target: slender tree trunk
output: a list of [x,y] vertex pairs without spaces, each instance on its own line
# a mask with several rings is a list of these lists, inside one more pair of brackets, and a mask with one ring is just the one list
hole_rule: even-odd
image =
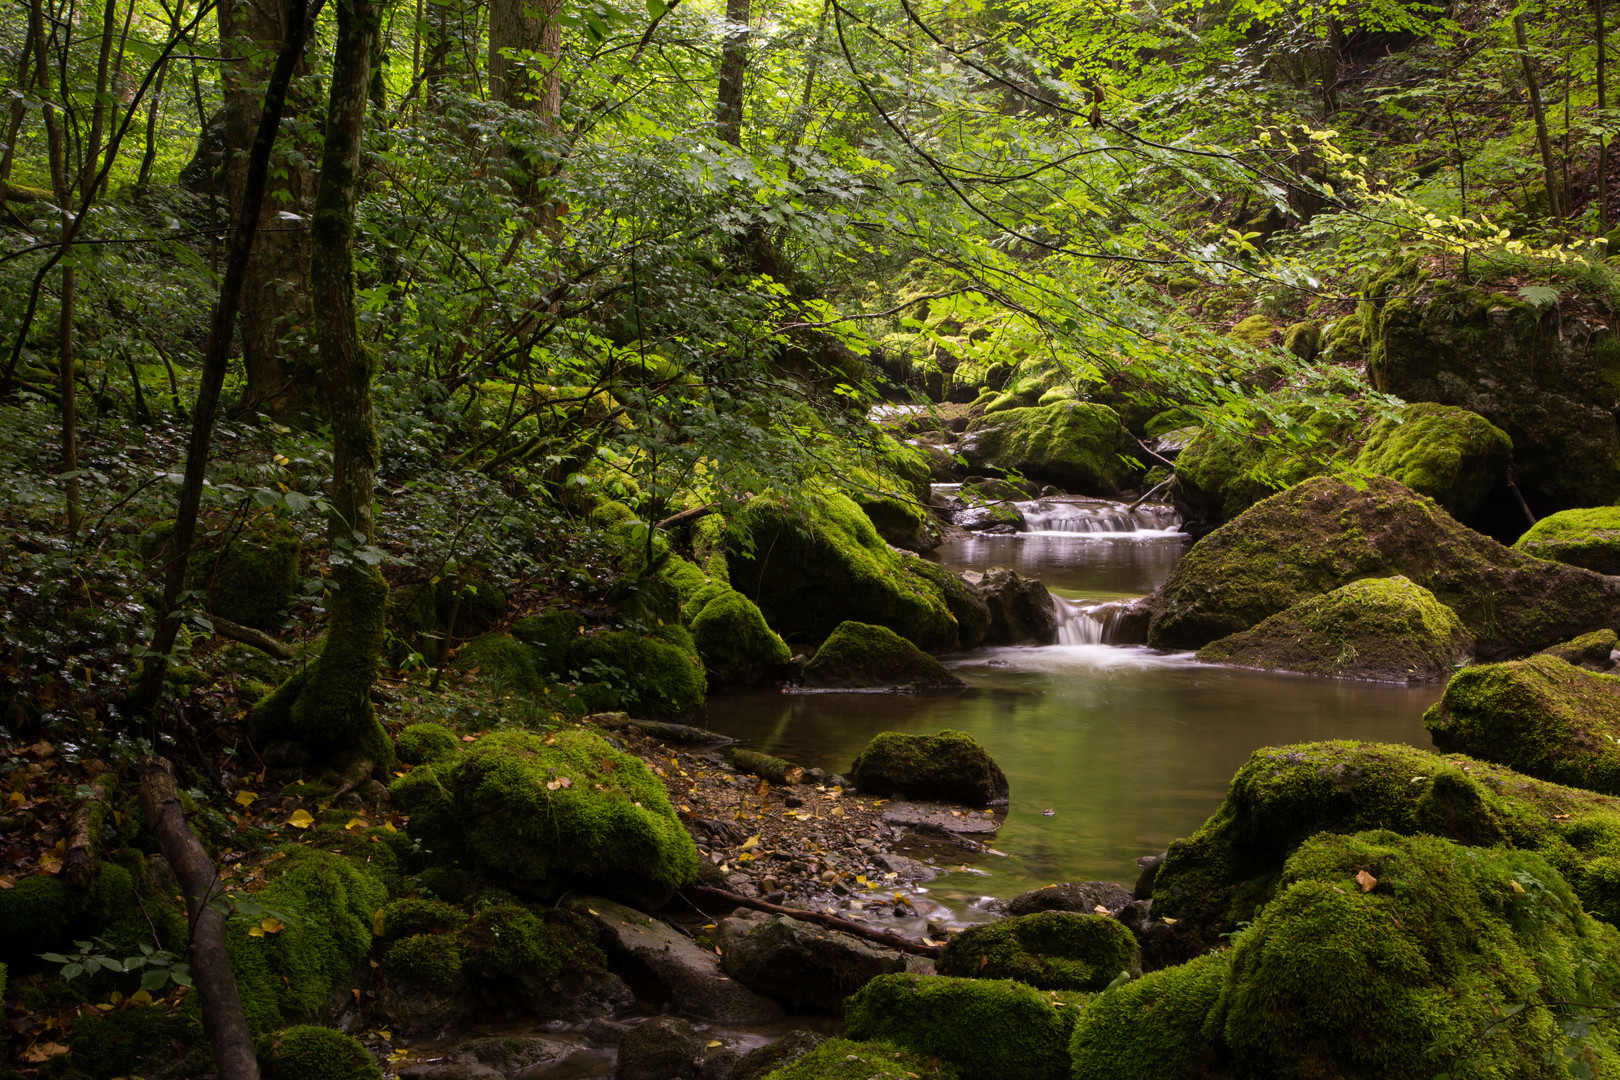
[[747,62],[747,50],[751,15],[750,0],[726,0],[726,24],[722,50],[715,115],[716,133],[721,140],[735,147],[740,147],[744,100],[744,86]]
[[1528,39],[1523,13],[1514,17],[1514,26],[1520,53],[1522,70],[1525,80],[1543,166],[1545,187],[1549,203],[1549,216],[1554,219],[1561,218],[1561,206],[1559,195],[1558,174],[1553,161],[1550,137],[1538,81],[1529,51]]
[[[149,106],[145,135],[145,145],[136,183],[136,189],[144,191],[150,182],[151,171],[157,155],[156,136],[159,114],[168,68],[167,62],[159,72],[153,85],[152,96]],[[176,0],[171,13],[170,38],[177,36],[180,31],[183,0]],[[206,126],[207,118],[201,117],[200,122]]]
[[32,48],[26,45],[20,52],[17,69],[15,93],[12,97],[3,150],[0,154],[0,185],[9,180],[13,165],[16,144],[26,116],[25,98],[32,68]]
[[107,0],[103,14],[102,30],[99,48],[95,94],[92,106],[90,131],[83,155],[80,191],[87,191],[98,172],[102,136],[107,110],[106,99],[118,0]]
[[[560,84],[556,68],[561,52],[560,0],[491,0],[490,9],[488,68],[490,97],[514,109],[533,113],[547,132],[555,132],[560,114]],[[514,187],[524,205],[537,206],[549,171],[539,164],[537,155],[516,144],[510,150],[514,171]],[[540,207],[547,232],[555,231],[556,216],[550,204]],[[544,57],[545,72],[537,73],[532,55]]]
[[331,501],[328,534],[333,554],[326,647],[311,665],[297,673],[254,710],[253,723],[262,731],[281,731],[299,738],[317,752],[335,758],[384,764],[392,760],[391,748],[376,719],[370,696],[381,663],[387,590],[374,553],[374,491],[379,451],[371,398],[374,357],[361,340],[355,303],[353,254],[354,218],[373,44],[382,7],[371,0],[346,0],[339,8],[323,150],[311,230],[311,279],[315,300],[315,337],[320,360],[319,383],[333,438]]
[[[231,343],[254,236],[253,230],[241,229],[232,231],[220,293],[213,311],[188,446],[186,465],[176,514],[157,627],[129,705],[139,713],[151,708],[161,694],[169,654],[177,637],[181,622],[178,600],[185,583],[205,478],[211,433],[226,372]],[[267,85],[257,131],[249,151],[243,197],[245,215],[257,220],[267,185],[270,157],[288,91],[309,29],[325,0],[310,0],[307,14],[292,19]]]
[[[1596,14],[1596,40],[1597,46],[1596,69],[1596,88],[1598,109],[1601,116],[1606,108],[1606,21],[1605,0],[1595,0]],[[1608,151],[1607,136],[1605,132],[1599,136],[1598,161],[1598,209],[1600,230],[1608,232]]]

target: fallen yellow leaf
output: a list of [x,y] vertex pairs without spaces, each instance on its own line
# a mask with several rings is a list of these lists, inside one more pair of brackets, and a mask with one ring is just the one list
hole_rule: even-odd
[[1361,891],[1365,893],[1370,891],[1378,885],[1378,879],[1364,870],[1358,870],[1355,879],[1360,887]]
[[270,934],[277,933],[285,928],[284,923],[273,917],[267,917],[260,922],[260,927],[265,933]]
[[152,995],[144,988],[138,990],[129,997],[129,1001],[135,1004],[142,1005],[151,1005],[153,1001]]
[[257,794],[246,791],[240,791],[234,796],[234,801],[244,808],[248,807],[260,797]]
[[314,823],[314,818],[306,810],[300,809],[293,812],[289,818],[287,824],[299,829],[306,829]]
[[1509,884],[1512,890],[1517,894],[1522,894],[1526,891],[1522,885],[1518,881],[1510,879]]
[[760,841],[760,836],[756,834],[745,840],[741,846],[741,850],[747,851],[758,845]]
[[356,816],[351,819],[345,826],[345,830],[351,830],[362,829],[368,827],[370,823],[362,817]]
[[386,936],[385,920],[385,908],[379,908],[374,915],[373,926],[373,932],[375,937],[382,937]]

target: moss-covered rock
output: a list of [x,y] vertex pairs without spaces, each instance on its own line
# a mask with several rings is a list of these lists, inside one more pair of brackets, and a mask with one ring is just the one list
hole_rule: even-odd
[[1293,439],[1284,442],[1265,429],[1244,437],[1214,425],[1202,427],[1176,457],[1176,478],[1172,496],[1194,535],[1200,535],[1240,514],[1258,502],[1293,484],[1334,470],[1345,461],[1345,447],[1354,422],[1338,413],[1297,405],[1289,410],[1294,424]]
[[1404,575],[1456,612],[1476,640],[1477,655],[1488,659],[1522,655],[1620,620],[1620,582],[1585,570],[1536,560],[1467,529],[1433,503],[1392,480],[1376,476],[1355,484],[1335,477],[1320,477],[1299,484],[1260,503],[1190,548],[1154,599],[1148,643],[1160,648],[1195,648],[1250,627],[1308,597],[1325,593],[1360,578]]
[[1109,1077],[1115,1080],[1191,1080],[1195,1077],[1220,1074],[1221,1048],[1218,1038],[1204,1036],[1204,1027],[1218,1002],[1230,965],[1230,951],[1208,953],[1183,964],[1156,971],[1092,999],[1079,1015],[1070,1044],[1074,1078]]
[[664,895],[697,878],[697,848],[676,817],[665,788],[640,759],[615,749],[596,733],[566,729],[547,736],[524,732],[500,732],[486,736],[463,753],[449,773],[455,812],[470,855],[483,870],[532,892],[555,892],[578,880],[621,895]]
[[1052,483],[1071,491],[1096,495],[1110,495],[1121,489],[1127,471],[1119,456],[1128,439],[1117,413],[1108,406],[1089,402],[1061,401],[1043,406],[1010,409],[989,413],[971,423],[961,445],[961,453],[971,465],[1014,471],[1038,481]]
[[1498,763],[1539,778],[1610,794],[1620,794],[1620,677],[1590,672],[1553,656],[1542,654],[1523,660],[1470,668],[1458,673],[1447,686],[1443,699],[1425,713],[1425,724],[1440,751],[1462,753]]
[[1199,650],[1198,659],[1202,662],[1390,682],[1421,682],[1443,679],[1471,659],[1473,639],[1456,614],[1427,591],[1402,576],[1358,580],[1325,594],[1300,601],[1249,629],[1220,639]]
[[894,974],[877,977],[846,1001],[847,1036],[860,1040],[884,1040],[926,1055],[936,1056],[956,1067],[963,1080],[1068,1080],[1070,1073],[1068,1044],[1083,998],[1042,993],[1024,984],[1011,981]]
[[[1614,1020],[1600,1019],[1584,1036],[1568,1037],[1568,1003],[1607,1000],[1620,987],[1619,932],[1584,913],[1579,900],[1555,869],[1536,853],[1460,847],[1443,839],[1378,831],[1349,836],[1322,836],[1305,843],[1284,867],[1276,896],[1233,944],[1230,972],[1210,1028],[1218,1027],[1232,1057],[1246,1071],[1265,1076],[1376,1076],[1393,1080],[1427,1080],[1448,1068],[1463,1075],[1572,1076],[1561,1052],[1578,1053],[1593,1076],[1620,1068]],[[1519,1010],[1508,1023],[1499,1023],[1510,1010]]]
[[42,949],[56,947],[71,937],[90,937],[101,933],[110,925],[122,919],[139,918],[134,883],[128,869],[114,862],[97,862],[92,880],[87,888],[76,887],[57,875],[39,874],[18,880],[13,888],[0,891],[0,959],[15,961],[32,957]]
[[453,862],[460,856],[461,836],[451,792],[445,783],[445,775],[435,765],[420,765],[395,780],[389,787],[389,800],[409,814],[408,836],[422,848],[422,858],[430,865],[443,865]]
[[1101,915],[1059,911],[1045,911],[970,927],[952,938],[945,946],[937,965],[940,975],[976,978],[1011,979],[1045,990],[1102,991],[1119,975],[1133,968],[1137,943],[1131,931],[1116,920]]
[[947,651],[958,646],[958,626],[940,592],[927,580],[906,572],[902,557],[887,546],[859,507],[844,495],[810,493],[793,505],[773,496],[755,497],[737,516],[727,534],[727,559],[732,585],[759,605],[769,624],[789,641],[823,641],[841,621],[852,619],[887,627],[927,651]]
[[1321,349],[1323,337],[1321,324],[1311,321],[1303,321],[1292,324],[1285,329],[1282,344],[1289,352],[1305,361],[1313,360]]
[[1620,346],[1610,328],[1594,318],[1568,311],[1554,316],[1516,298],[1400,271],[1371,284],[1369,294],[1376,302],[1363,305],[1370,347],[1368,373],[1377,388],[1412,402],[1435,402],[1467,409],[1484,417],[1511,437],[1519,485],[1537,510],[1608,504],[1620,497],[1620,431],[1615,411],[1620,402]]
[[780,675],[792,659],[791,650],[769,626],[759,608],[745,596],[733,589],[719,587],[691,617],[691,635],[707,671],[715,683],[722,686],[749,686]]
[[459,947],[466,959],[464,970],[477,981],[481,1000],[499,1002],[511,1011],[541,1019],[577,1019],[609,1015],[630,1005],[635,999],[626,985],[607,970],[607,960],[590,922],[570,910],[546,907],[534,909],[510,902],[492,904],[482,909],[459,937]]
[[73,1020],[67,1041],[72,1050],[74,1062],[98,1080],[135,1074],[197,1075],[211,1071],[213,1065],[200,1020],[200,1010],[193,994],[191,999],[180,1003],[162,1002],[146,1005],[128,1003],[108,1011],[87,1010]]
[[887,628],[853,621],[840,623],[804,668],[805,685],[821,688],[897,688],[919,692],[963,690],[967,684],[950,672],[937,660]]
[[665,637],[656,637],[629,630],[612,630],[577,639],[570,655],[578,678],[593,685],[581,692],[592,711],[608,711],[630,707],[672,715],[686,714],[700,706],[707,696],[707,682],[702,662],[693,648],[667,640],[677,627],[667,627]]
[[981,591],[941,564],[922,559],[905,558],[902,563],[906,572],[924,579],[933,585],[942,597],[957,626],[957,648],[970,649],[984,642],[990,630],[993,617],[986,597]]
[[197,573],[208,591],[209,611],[235,622],[263,629],[276,627],[300,589],[301,539],[292,525],[268,513],[252,520],[217,559],[195,559]]
[[828,1039],[790,1064],[766,1074],[765,1080],[957,1080],[961,1075],[954,1067],[934,1056],[922,1054],[882,1041],[857,1042],[840,1038]]
[[1620,505],[1560,511],[1541,519],[1519,538],[1513,547],[1535,557],[1585,568],[1607,575],[1620,575]]
[[511,636],[535,650],[537,670],[543,674],[561,673],[565,670],[570,649],[585,625],[585,620],[579,613],[568,609],[554,608],[516,619],[511,624]]
[[1507,434],[1477,414],[1453,407],[1431,403],[1407,405],[1396,419],[1384,418],[1375,423],[1353,465],[1357,471],[1392,477],[1417,493],[1431,497],[1459,520],[1473,521],[1494,488],[1502,484],[1513,455],[1513,445]]
[[1608,671],[1614,666],[1613,653],[1620,644],[1620,637],[1615,631],[1605,628],[1541,650],[1542,654],[1553,656],[1579,666],[1598,671]]
[[454,934],[466,924],[468,918],[461,910],[441,900],[411,897],[395,900],[385,906],[379,925],[383,936],[391,940],[425,934],[446,933]]
[[278,1034],[260,1054],[260,1063],[267,1080],[382,1080],[382,1072],[364,1046],[352,1037],[330,1028],[307,1025],[289,1028]]
[[929,799],[983,806],[1007,800],[1009,792],[1007,777],[989,755],[971,736],[961,732],[943,731],[934,736],[884,732],[873,738],[853,763],[848,775],[860,790],[883,796],[898,793],[912,799]]
[[385,953],[389,979],[400,980],[414,988],[433,993],[445,993],[453,990],[459,981],[463,958],[455,936],[436,934],[423,934],[396,940]]
[[395,738],[395,754],[401,762],[413,766],[433,763],[453,757],[461,750],[461,740],[451,729],[441,724],[429,722],[409,725]]
[[1257,314],[1246,317],[1230,328],[1229,335],[1253,347],[1259,348],[1268,345],[1277,328],[1265,315]]

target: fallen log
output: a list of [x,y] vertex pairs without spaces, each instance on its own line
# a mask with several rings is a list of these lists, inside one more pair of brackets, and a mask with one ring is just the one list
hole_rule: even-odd
[[214,864],[186,822],[170,763],[160,756],[144,760],[140,767],[140,801],[147,825],[179,881],[185,896],[191,930],[189,949],[194,984],[200,999],[204,1031],[210,1043],[219,1080],[259,1080],[260,1074],[249,1029],[227,953],[224,890]]
[[283,643],[259,630],[241,625],[215,615],[207,616],[216,635],[254,647],[279,660],[292,660],[296,658],[295,652]]
[[852,935],[873,943],[915,955],[938,958],[942,947],[923,944],[885,931],[879,931],[855,922],[827,914],[787,907],[708,886],[696,885],[689,890],[703,897],[710,897],[730,904],[793,918]]
[[89,786],[91,795],[78,806],[71,817],[61,870],[61,876],[76,886],[83,888],[89,886],[98,849],[101,830],[107,809],[106,783],[111,779],[110,774],[93,781]]
[[777,757],[750,750],[734,750],[731,755],[731,762],[739,771],[760,777],[777,786],[795,785],[803,782],[804,768]]

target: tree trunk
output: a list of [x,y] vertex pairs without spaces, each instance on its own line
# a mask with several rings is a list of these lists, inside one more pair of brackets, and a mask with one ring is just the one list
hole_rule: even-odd
[[[167,62],[158,73],[152,89],[152,97],[149,104],[145,136],[145,145],[136,183],[137,190],[144,191],[150,182],[151,171],[157,155],[156,139],[157,125],[168,68]],[[170,38],[177,36],[180,31],[183,0],[176,0],[171,13]],[[206,126],[206,117],[200,121]]]
[[[302,16],[300,0],[223,0],[218,9],[225,78],[225,175],[233,229],[257,230],[241,302],[240,333],[248,386],[235,411],[262,411],[282,419],[311,411],[315,404],[309,389],[314,381],[306,363],[283,347],[280,339],[309,324],[308,234],[301,224],[308,218],[314,183],[311,171],[284,155],[277,168],[277,180],[272,193],[252,220],[245,218],[246,152],[260,118],[266,72],[264,56],[273,56],[286,36],[290,20]],[[289,93],[288,115],[297,116],[308,111],[295,89]],[[301,60],[294,74],[295,81],[305,73]],[[305,157],[313,156],[312,148],[301,146]]]
[[10,113],[6,130],[4,147],[0,154],[0,185],[10,179],[17,140],[20,134],[26,114],[26,99],[32,61],[32,46],[25,46],[20,52],[18,61],[15,91],[11,98]]
[[107,0],[103,14],[102,34],[99,49],[95,95],[92,107],[90,132],[81,163],[81,192],[88,192],[99,171],[99,158],[107,108],[106,100],[109,80],[109,69],[117,11],[117,0]]
[[381,664],[387,591],[374,554],[374,490],[379,451],[371,398],[374,357],[361,340],[355,305],[353,255],[354,215],[373,45],[382,6],[369,0],[347,0],[339,8],[324,145],[311,229],[311,280],[315,301],[315,337],[319,355],[319,386],[333,435],[331,507],[328,530],[333,562],[325,649],[311,665],[296,674],[254,710],[253,723],[260,731],[291,733],[322,755],[351,761],[364,757],[385,766],[393,761],[392,750],[375,716],[370,694]]
[[[561,52],[560,0],[491,0],[490,9],[488,73],[490,97],[515,110],[531,111],[546,129],[555,131],[560,114],[560,84],[555,67]],[[511,150],[515,174],[513,187],[525,205],[534,206],[539,202],[542,183],[548,174],[529,151],[515,145]],[[514,54],[537,54],[544,57],[545,72],[536,71],[540,65],[527,56]],[[554,212],[543,223],[549,231],[556,226]]]
[[1558,176],[1552,157],[1550,137],[1540,91],[1540,87],[1529,51],[1528,41],[1523,13],[1514,17],[1514,26],[1521,57],[1521,63],[1537,133],[1537,139],[1543,163],[1544,179],[1549,205],[1549,215],[1553,220],[1561,217]]
[[[1606,21],[1605,0],[1595,0],[1596,14],[1596,86],[1597,104],[1600,116],[1606,108]],[[1608,214],[1608,155],[1607,134],[1599,135],[1598,162],[1598,216],[1600,229],[1606,233],[1609,227]]]
[[726,22],[722,51],[715,115],[716,133],[721,140],[735,147],[740,147],[749,28],[751,16],[750,0],[726,0]]

